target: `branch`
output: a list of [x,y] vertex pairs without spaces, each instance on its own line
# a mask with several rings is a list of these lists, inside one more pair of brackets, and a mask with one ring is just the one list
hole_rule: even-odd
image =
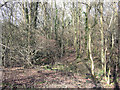
[[[10,50],[12,50],[10,49],[11,48],[1,43],[0,43],[0,45]],[[24,57],[23,53],[17,50],[15,50],[15,51],[18,51]],[[14,50],[13,50],[14,51]]]
[[113,14],[112,14],[109,26],[108,25],[107,31],[110,27],[113,19]]
[[0,5],[0,8],[6,5],[8,2],[4,2],[6,3]]

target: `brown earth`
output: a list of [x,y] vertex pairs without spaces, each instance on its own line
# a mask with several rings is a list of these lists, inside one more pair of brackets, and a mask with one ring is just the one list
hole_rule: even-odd
[[3,88],[7,89],[8,88],[12,87],[21,88],[94,88],[95,86],[91,79],[86,79],[77,74],[75,74],[68,72],[67,73],[65,72],[49,70],[39,69],[41,68],[31,69],[25,69],[21,67],[17,67],[19,68],[5,68],[3,71]]

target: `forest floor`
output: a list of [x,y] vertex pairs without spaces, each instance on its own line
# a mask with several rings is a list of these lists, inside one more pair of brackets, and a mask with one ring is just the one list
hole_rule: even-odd
[[[66,71],[58,70],[56,69],[46,68],[42,66],[38,66],[38,67],[29,69],[21,67],[7,68],[3,68],[3,72],[2,77],[3,75],[2,85],[3,89],[12,88],[100,88],[98,87],[105,88],[114,88],[114,84],[108,85],[107,86],[106,82],[101,82],[96,84],[92,79],[88,77],[87,79],[86,76],[79,73],[75,73]],[[75,54],[72,54],[65,58],[62,58],[62,62],[63,63],[65,64],[65,62],[63,62],[63,61],[67,61],[67,62],[66,63],[71,62],[75,61]],[[84,68],[82,65],[82,64],[80,65]],[[69,60],[68,62],[67,60]]]
[[[77,74],[61,72],[61,71],[48,70],[42,69],[25,69],[20,67],[18,68],[11,68],[7,69],[9,68],[4,69],[3,74],[4,78],[3,76],[3,88],[17,87],[18,88],[95,88],[95,85],[92,80],[88,78],[88,79]],[[112,88],[113,86],[113,85],[111,86],[103,86],[101,87],[108,88]]]
[[[90,88],[94,87],[94,85],[90,79],[86,79],[80,76],[75,74],[62,72],[58,71],[56,73],[56,71],[40,69],[39,70],[35,69],[24,69],[14,68],[10,68],[12,69],[7,69],[3,72],[5,72],[3,84],[6,83],[6,86],[5,87],[11,86],[13,87],[17,86],[18,87],[27,87],[44,88],[84,88],[82,87],[86,88]],[[86,82],[87,81],[89,82]]]

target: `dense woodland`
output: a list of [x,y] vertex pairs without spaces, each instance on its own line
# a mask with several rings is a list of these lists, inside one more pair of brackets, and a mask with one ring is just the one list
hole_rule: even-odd
[[85,2],[79,2],[79,0],[74,2],[66,2],[66,1],[59,3],[55,0],[39,2],[35,2],[30,0],[28,1],[14,1],[0,2],[0,12],[1,26],[2,34],[1,32],[2,39],[1,37],[0,45],[2,52],[2,66],[5,68],[23,67],[25,69],[32,68],[39,68],[37,69],[43,68],[47,70],[54,70],[69,73],[76,73],[84,77],[90,78],[94,83],[97,88],[97,83],[105,82],[103,83],[110,86],[113,85],[117,88],[119,87],[120,75],[120,57],[120,52],[119,48],[120,48],[119,30],[118,23],[119,25],[120,16],[118,12],[119,6],[118,2],[105,2],[100,0],[96,0],[96,2],[92,2],[88,0]]

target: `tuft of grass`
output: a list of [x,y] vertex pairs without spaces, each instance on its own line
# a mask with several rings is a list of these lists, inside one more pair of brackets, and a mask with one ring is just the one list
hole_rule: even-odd
[[45,65],[40,67],[44,68],[43,69],[47,70],[51,70],[53,68],[49,65]]
[[64,70],[65,68],[66,67],[62,64],[55,64],[52,68],[52,70]]
[[39,81],[41,82],[37,82],[37,84],[42,84],[48,82],[46,81]]

